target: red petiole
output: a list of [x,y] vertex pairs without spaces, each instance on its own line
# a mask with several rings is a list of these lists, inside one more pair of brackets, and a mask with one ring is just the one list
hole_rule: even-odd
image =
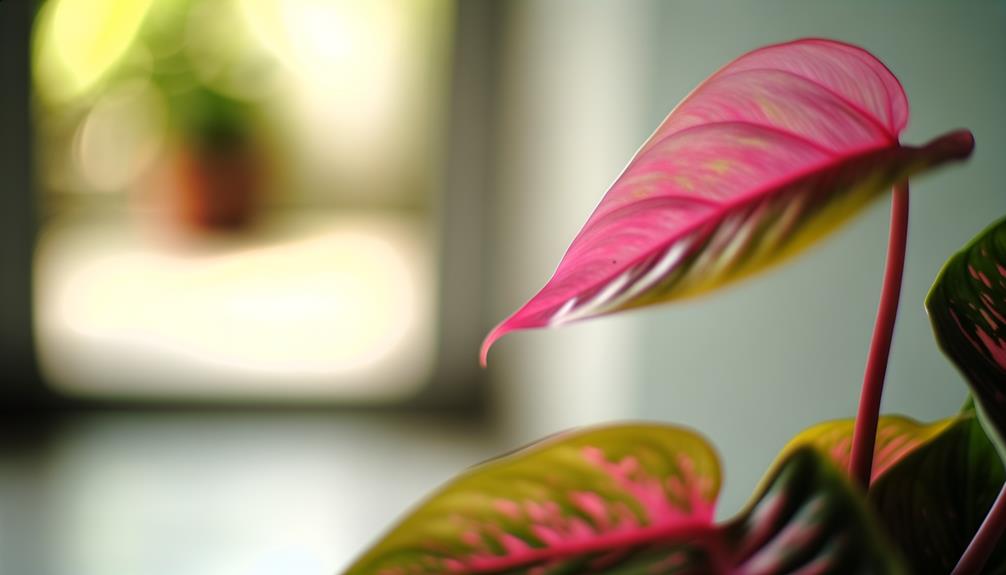
[[895,186],[892,195],[892,209],[887,258],[880,300],[868,357],[854,431],[851,457],[850,474],[864,489],[868,489],[871,477],[874,451],[882,394],[899,302],[907,244],[909,208],[909,187],[906,181]]

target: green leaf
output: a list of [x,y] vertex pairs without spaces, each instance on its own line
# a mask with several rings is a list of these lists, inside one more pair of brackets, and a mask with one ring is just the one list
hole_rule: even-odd
[[978,405],[980,418],[989,424],[988,430],[1002,451],[1006,434],[1006,219],[1002,219],[985,230],[945,263],[927,298],[926,305],[938,344],[966,378]]
[[[607,554],[636,549],[618,562],[638,560],[654,563],[653,553],[681,552],[690,556],[690,541],[709,535],[720,484],[719,465],[714,451],[701,437],[681,428],[656,425],[624,425],[573,432],[550,438],[518,452],[478,466],[452,481],[413,512],[350,570],[350,574],[488,573],[520,568],[520,573],[539,565],[586,568],[589,563],[603,561]],[[648,550],[646,543],[677,536],[682,543]]]
[[[935,437],[908,454],[879,478],[871,487],[869,498],[885,524],[888,532],[910,562],[913,573],[949,574],[981,523],[999,491],[1004,479],[1003,466],[992,444],[973,413],[966,412],[956,418]],[[1006,573],[1006,543],[1000,541],[982,573]]]
[[716,455],[706,441],[689,430],[668,425],[638,424],[589,429],[561,435],[470,470],[441,489],[409,515],[350,568],[347,575],[515,574],[542,575],[603,573],[625,575],[655,575],[677,573],[899,573],[898,561],[873,523],[870,512],[839,471],[810,449],[798,450],[774,469],[760,497],[739,517],[721,526],[713,523],[713,511],[721,479]]

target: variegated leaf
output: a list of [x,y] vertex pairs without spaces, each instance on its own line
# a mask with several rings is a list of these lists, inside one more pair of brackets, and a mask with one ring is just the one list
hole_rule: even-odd
[[811,447],[793,449],[770,473],[765,488],[746,511],[723,527],[730,557],[716,573],[736,575],[833,574],[886,574],[905,573],[900,555],[894,550],[869,507],[844,473]]
[[[979,424],[973,403],[969,400],[958,415],[926,425],[904,416],[882,416],[879,421],[874,463],[869,498],[892,538],[912,567],[912,572],[944,575],[952,570],[995,498],[1003,481],[1003,468],[991,443]],[[782,451],[778,459],[783,462],[793,451],[809,447],[829,458],[842,469],[848,469],[854,422],[850,419],[822,423],[801,432]],[[1006,545],[999,544],[985,573],[1006,573]]]
[[911,175],[969,154],[974,143],[969,131],[950,133],[920,148],[901,146],[897,139],[908,118],[907,98],[896,79],[878,60],[860,48],[828,40],[810,39],[766,47],[742,56],[707,79],[671,112],[618,178],[570,246],[549,283],[523,307],[489,333],[482,346],[481,360],[484,365],[490,345],[507,332],[562,324],[612,312],[695,295],[745,277],[780,262],[827,234],[893,185]]
[[[916,449],[931,441],[947,428],[953,425],[958,418],[949,418],[929,424],[924,424],[908,417],[897,415],[886,415],[879,418],[874,453],[871,482],[876,480],[901,459]],[[779,460],[786,458],[793,450],[809,446],[831,459],[840,469],[849,470],[852,442],[855,423],[855,419],[844,419],[820,423],[805,430],[792,439],[782,451]]]
[[948,260],[936,280],[926,300],[926,304],[938,343],[966,378],[980,408],[980,416],[990,425],[989,433],[1003,447],[1006,436],[1006,219],[1002,219],[982,232],[963,249]]
[[[973,411],[962,414],[941,429],[938,434],[907,453],[872,483],[869,498],[894,542],[909,562],[913,573],[943,575],[951,572],[982,522],[1001,488],[1004,478],[1003,465]],[[981,573],[1006,574],[1006,542],[1000,541]]]
[[[505,572],[523,566],[548,566],[549,572],[561,564],[602,564],[608,560],[629,560],[616,555],[645,543],[678,537],[676,546],[653,552],[695,554],[690,542],[711,535],[714,507],[720,484],[719,465],[713,449],[697,435],[676,427],[656,425],[625,425],[563,434],[482,465],[458,477],[413,512],[349,571],[350,575],[402,575]],[[649,558],[651,550],[639,548],[641,555]],[[531,572],[532,567],[524,567],[520,572]]]
[[802,573],[899,573],[898,561],[874,526],[869,512],[839,471],[811,450],[795,450],[772,474],[761,497],[740,517],[723,526],[713,523],[713,511],[720,482],[718,459],[705,440],[687,430],[667,425],[641,424],[590,429],[558,436],[473,469],[448,484],[415,510],[351,567],[346,575],[522,574],[527,575],[594,574],[644,575],[730,573],[740,575]]

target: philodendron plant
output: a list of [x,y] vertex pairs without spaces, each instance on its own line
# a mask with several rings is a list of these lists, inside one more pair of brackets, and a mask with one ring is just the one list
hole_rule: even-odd
[[808,39],[760,48],[724,66],[686,97],[647,140],[596,208],[542,291],[490,333],[482,347],[483,364],[491,344],[508,331],[551,326],[696,295],[757,273],[803,250],[893,188],[891,235],[881,301],[856,420],[824,422],[801,433],[785,447],[748,507],[728,522],[713,521],[721,471],[713,447],[695,432],[669,424],[623,424],[568,432],[471,469],[433,494],[349,568],[349,575],[505,574],[635,574],[1006,573],[1006,544],[997,543],[1006,521],[1002,454],[1006,454],[1006,219],[992,226],[947,262],[926,302],[939,344],[969,382],[972,397],[957,415],[926,425],[903,416],[879,416],[879,405],[898,302],[907,236],[909,177],[970,155],[974,142],[969,131],[951,132],[917,148],[900,144],[899,135],[908,121],[907,97],[894,75],[868,51],[835,41]]

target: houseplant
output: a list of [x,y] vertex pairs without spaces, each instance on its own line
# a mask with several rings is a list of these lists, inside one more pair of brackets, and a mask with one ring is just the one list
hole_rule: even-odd
[[1006,521],[1006,497],[996,495],[1003,483],[1002,449],[1006,407],[1006,219],[990,227],[947,263],[926,302],[940,345],[967,378],[975,399],[945,420],[926,425],[902,416],[879,416],[879,405],[898,303],[907,237],[909,177],[969,155],[974,143],[968,131],[951,132],[921,147],[902,146],[897,139],[908,120],[907,98],[896,78],[881,62],[860,48],[829,40],[809,39],[765,47],[741,56],[708,78],[677,106],[635,156],[575,238],[551,280],[529,302],[490,333],[482,347],[482,363],[494,341],[509,331],[552,326],[696,295],[749,276],[781,262],[827,234],[893,186],[891,235],[883,291],[856,420],[825,422],[798,435],[780,455],[748,507],[732,520],[716,524],[712,516],[721,478],[714,449],[695,432],[667,424],[624,424],[565,433],[467,471],[431,496],[348,569],[350,575],[413,575],[439,573],[614,574],[713,573],[1006,573],[1006,545],[997,544]]

